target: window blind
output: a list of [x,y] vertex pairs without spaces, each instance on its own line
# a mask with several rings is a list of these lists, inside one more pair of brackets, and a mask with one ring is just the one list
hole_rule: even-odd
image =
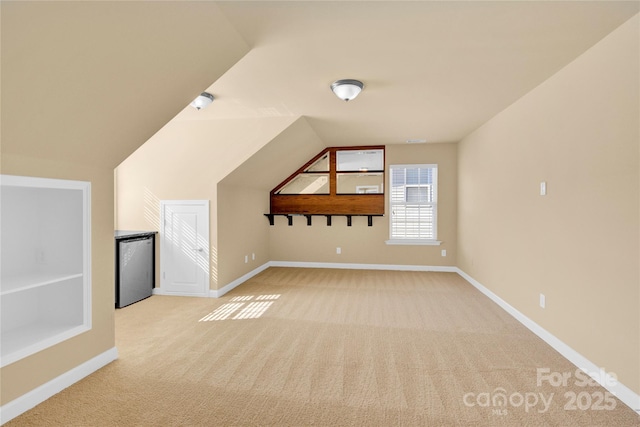
[[421,240],[436,240],[437,233],[437,165],[397,165],[390,167],[390,206],[391,210],[390,239]]

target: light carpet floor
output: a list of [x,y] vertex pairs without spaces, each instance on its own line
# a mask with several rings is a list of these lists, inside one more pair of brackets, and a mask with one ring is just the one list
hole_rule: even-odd
[[[116,312],[116,343],[121,358],[7,424],[11,426],[608,426],[639,426],[639,415],[596,385],[579,385],[574,366],[455,273],[368,271],[325,269],[269,268],[220,299],[155,296]],[[547,380],[538,386],[537,368],[571,376],[566,386],[551,386]]]

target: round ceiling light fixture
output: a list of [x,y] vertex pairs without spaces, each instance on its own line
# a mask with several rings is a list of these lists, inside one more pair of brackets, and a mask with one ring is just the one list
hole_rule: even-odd
[[207,92],[202,92],[196,99],[190,103],[190,105],[198,110],[202,110],[201,109],[206,107],[212,103],[214,99],[213,95]]
[[331,84],[331,89],[337,97],[345,101],[349,101],[357,97],[364,87],[363,83],[361,81],[352,79],[342,79],[338,80]]

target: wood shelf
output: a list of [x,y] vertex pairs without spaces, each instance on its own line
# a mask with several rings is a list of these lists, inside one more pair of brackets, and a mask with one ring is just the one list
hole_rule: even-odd
[[[286,216],[289,226],[293,226],[293,216],[301,215],[306,217],[307,226],[312,226],[312,216],[326,216],[327,226],[332,226],[332,216],[343,216],[347,218],[347,226],[352,226],[352,216],[367,216],[369,227],[373,226],[373,216],[383,216],[385,211],[384,182],[384,162],[384,146],[360,146],[358,147],[334,147],[326,148],[273,189],[270,193],[270,208],[268,214],[263,214],[269,219],[269,224],[273,226],[275,216]],[[282,189],[301,176],[319,174],[328,175],[328,190],[326,180],[320,187],[310,184],[296,192],[281,193]],[[356,182],[352,180],[342,184],[342,188],[338,192],[338,177],[363,175],[367,179],[370,174],[379,175],[375,181],[367,180]],[[344,156],[354,157],[350,152],[357,152],[355,156],[370,154],[372,150],[377,157],[373,162],[358,158],[353,159]],[[338,167],[337,157],[346,152],[342,157],[345,161]],[[314,169],[319,161],[324,162],[320,170]],[[365,187],[375,192],[361,191]],[[308,191],[311,186],[317,192]]]
[[322,195],[308,195],[275,195],[271,197],[271,203],[270,214],[299,214],[322,215],[380,215],[384,214],[384,194],[336,195],[337,196]]
[[283,216],[287,218],[289,227],[293,225],[293,216],[302,216],[306,217],[307,222],[307,226],[312,226],[312,216],[322,216],[326,217],[327,222],[327,226],[332,226],[332,216],[343,216],[347,218],[347,226],[352,226],[352,217],[357,216],[366,216],[368,219],[368,225],[370,228],[373,224],[373,217],[380,217],[384,215],[380,214],[360,214],[356,215],[350,214],[289,214],[283,213],[279,214],[270,214],[263,214],[268,219],[271,226],[275,225],[275,216]]

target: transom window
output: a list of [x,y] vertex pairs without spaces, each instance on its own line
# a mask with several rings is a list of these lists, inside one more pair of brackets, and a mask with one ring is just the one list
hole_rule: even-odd
[[270,192],[270,212],[266,215],[273,226],[274,215],[284,215],[288,217],[289,225],[293,224],[292,215],[306,215],[307,225],[311,225],[311,215],[322,215],[327,217],[327,224],[331,226],[331,215],[347,216],[347,225],[351,225],[351,216],[368,216],[368,226],[373,226],[372,216],[383,216],[385,212],[385,173],[384,146],[355,146],[351,147],[328,147],[307,162]]

